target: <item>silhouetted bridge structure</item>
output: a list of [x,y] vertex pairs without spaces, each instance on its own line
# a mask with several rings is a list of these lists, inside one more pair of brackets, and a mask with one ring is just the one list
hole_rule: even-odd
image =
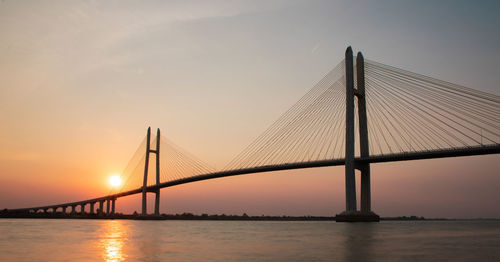
[[[223,169],[216,171],[162,136],[159,129],[156,136],[152,141],[150,127],[145,138],[132,158],[124,172],[128,177],[127,182],[120,192],[82,201],[35,207],[7,210],[13,213],[36,213],[40,211],[55,214],[59,210],[65,214],[70,207],[72,213],[85,213],[86,205],[90,214],[114,214],[116,198],[142,193],[142,215],[147,215],[147,193],[155,193],[154,215],[159,215],[160,189],[193,182],[231,176],[275,171],[345,165],[346,210],[337,216],[337,221],[378,221],[379,217],[371,209],[370,164],[377,163],[479,155],[500,153],[500,96],[490,94],[371,61],[366,61],[359,52],[355,61],[350,46],[346,51],[346,57],[303,97]],[[361,197],[359,210],[357,206],[356,195],[355,169],[360,171]],[[149,161],[150,154],[155,154],[155,162]],[[154,176],[149,176],[149,169],[155,169]]]

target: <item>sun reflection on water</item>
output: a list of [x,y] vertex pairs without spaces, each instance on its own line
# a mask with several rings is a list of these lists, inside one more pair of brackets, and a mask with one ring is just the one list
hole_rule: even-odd
[[103,227],[102,237],[99,242],[99,243],[102,248],[102,255],[105,261],[112,262],[125,261],[126,257],[123,251],[124,242],[126,239],[127,231],[126,233],[126,228],[123,224],[122,225],[123,221],[112,220],[104,222]]

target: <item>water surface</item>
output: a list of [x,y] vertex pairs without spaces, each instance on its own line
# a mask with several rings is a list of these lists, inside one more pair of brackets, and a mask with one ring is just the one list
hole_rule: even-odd
[[338,223],[327,221],[146,221],[118,220],[11,219],[0,219],[0,261],[500,261],[500,221],[392,221],[377,223]]

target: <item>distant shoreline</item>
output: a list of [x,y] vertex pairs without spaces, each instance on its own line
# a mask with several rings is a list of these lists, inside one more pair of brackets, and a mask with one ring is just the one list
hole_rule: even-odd
[[[220,221],[335,221],[335,216],[267,216],[263,215],[259,216],[249,216],[245,214],[241,215],[207,215],[209,214],[195,215],[190,213],[176,214],[163,214],[159,216],[150,215],[144,216],[136,214],[118,214],[110,215],[84,214],[68,214],[58,213],[54,214],[50,213],[0,213],[0,218],[15,218],[38,219],[117,219],[140,220],[171,220]],[[439,221],[472,220],[500,220],[496,218],[455,219],[443,218],[425,218],[421,216],[399,216],[397,217],[381,217],[380,221]]]

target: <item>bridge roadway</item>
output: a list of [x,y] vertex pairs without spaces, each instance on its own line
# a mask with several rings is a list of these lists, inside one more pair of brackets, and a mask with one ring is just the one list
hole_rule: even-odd
[[[271,165],[231,170],[198,175],[191,177],[179,179],[146,187],[148,192],[154,192],[159,189],[199,181],[224,177],[248,174],[276,171],[333,166],[339,166],[344,165],[346,159],[336,159],[332,160],[325,160],[308,162],[292,163],[288,163],[276,165]],[[452,149],[435,150],[429,151],[411,152],[382,155],[375,155],[364,158],[358,157],[354,158],[356,163],[375,163],[430,159],[452,157],[492,154],[500,153],[500,144],[487,145]],[[89,204],[93,205],[97,203],[101,203],[108,201],[108,214],[109,212],[109,202],[114,201],[118,198],[132,195],[142,193],[142,187],[136,189],[118,193],[96,198],[80,201],[54,205],[7,210],[10,212],[28,212],[31,210],[44,210],[71,207],[82,206]],[[101,212],[103,206],[101,205]]]

